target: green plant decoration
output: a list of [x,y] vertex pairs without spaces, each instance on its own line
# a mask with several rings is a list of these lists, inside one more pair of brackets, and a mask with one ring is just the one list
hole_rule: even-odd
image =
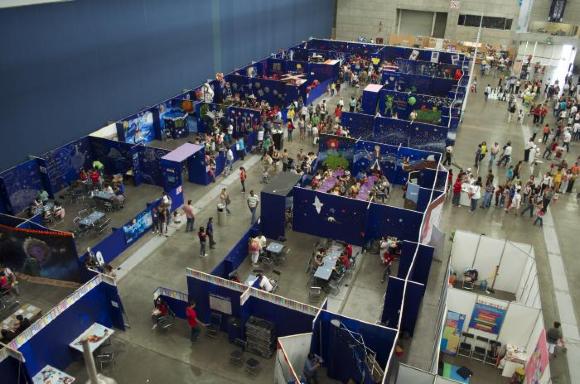
[[343,169],[348,169],[349,165],[349,161],[339,153],[335,153],[337,154],[328,154],[327,157],[324,162],[324,165],[330,169],[334,170],[340,167],[345,168]]

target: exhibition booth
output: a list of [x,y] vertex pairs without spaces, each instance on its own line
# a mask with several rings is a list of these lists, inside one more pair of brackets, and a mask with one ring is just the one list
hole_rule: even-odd
[[[442,322],[438,364],[440,375],[462,382],[469,382],[471,375],[475,381],[479,370],[492,368],[495,374],[510,378],[525,379],[524,383],[548,383],[550,379],[548,347],[538,288],[538,279],[532,245],[518,243],[457,230],[454,235],[449,267],[449,284],[445,294],[445,315]],[[420,383],[424,381],[408,381]]]
[[[413,203],[412,210],[381,204],[372,197],[370,184],[356,197],[350,198],[308,188],[312,175],[284,181],[281,188],[265,189],[263,208],[279,223],[272,227],[266,217],[249,229],[210,274],[188,269],[186,273],[188,293],[159,288],[153,297],[165,300],[178,317],[184,317],[187,301],[195,299],[200,319],[227,333],[231,341],[242,339],[262,354],[275,353],[276,338],[308,334],[311,342],[300,341],[300,357],[307,349],[325,358],[328,376],[342,381],[352,378],[359,382],[386,381],[396,358],[394,352],[396,341],[402,333],[412,335],[427,282],[433,255],[437,250],[436,236],[448,172],[440,165],[441,153],[422,150],[426,148],[441,150],[441,143],[447,136],[443,126],[434,126],[430,134],[416,134],[408,142],[412,149],[395,140],[390,144],[325,135],[320,136],[318,167],[343,168],[355,176],[380,169],[393,185],[407,185],[406,199]],[[186,172],[188,181],[204,185],[209,183],[207,154],[204,146],[185,142],[189,134],[208,132],[215,121],[230,122],[234,129],[233,138],[246,136],[246,148],[250,148],[257,139],[257,131],[263,122],[260,110],[225,104],[229,92],[244,94],[284,107],[301,96],[307,103],[325,91],[327,83],[336,79],[341,57],[366,54],[378,59],[391,60],[412,55],[418,60],[430,60],[430,52],[390,47],[312,39],[294,49],[334,52],[323,63],[305,60],[268,58],[224,76],[232,89],[228,91],[221,81],[213,81],[121,120],[94,133],[0,173],[0,229],[11,234],[10,238],[32,237],[30,252],[17,261],[24,266],[39,268],[40,273],[49,274],[61,269],[77,274],[64,280],[85,281],[89,278],[81,265],[90,255],[77,252],[79,237],[43,226],[43,211],[27,219],[17,217],[44,190],[50,197],[85,201],[73,192],[82,168],[91,169],[96,161],[102,163],[105,176],[134,183],[133,195],[152,187],[152,197],[116,225],[103,225],[101,232],[107,236],[90,245],[94,254],[106,263],[111,262],[152,227],[152,210],[163,201],[161,195],[166,193],[171,212],[183,205],[183,176]],[[230,280],[230,275],[247,259],[249,238],[268,231],[268,237],[278,239],[285,234],[279,222],[291,205],[293,213],[292,224],[294,231],[365,247],[385,235],[404,241],[398,274],[390,279],[384,301],[380,324],[371,324],[286,298],[259,289],[256,280],[247,285]],[[122,308],[115,285],[98,274],[8,345],[22,354],[28,381],[47,366],[63,371],[74,357],[76,348],[69,346],[84,330],[97,323],[108,329],[123,329]],[[18,365],[18,352],[0,361],[0,369],[10,377]],[[46,260],[37,257],[47,247],[75,248],[60,260],[56,251]],[[268,344],[252,341],[250,329],[260,329],[269,335]],[[184,140],[183,144],[172,150],[156,147],[158,141]],[[291,357],[285,379],[301,371],[300,362]],[[225,166],[225,153],[215,154],[217,176]],[[384,130],[380,119],[372,119],[371,132]],[[453,65],[455,59],[442,52],[438,62]],[[282,339],[281,343],[290,350],[290,339]],[[59,353],[49,355],[47,345]],[[76,324],[67,328],[61,322]]]
[[42,316],[3,348],[0,352],[0,376],[9,383],[44,382],[50,378],[63,377],[73,381],[72,377],[63,372],[74,361],[82,358],[82,348],[79,341],[82,336],[88,337],[91,351],[96,350],[114,335],[116,330],[124,331],[123,307],[115,283],[105,276],[98,274]]

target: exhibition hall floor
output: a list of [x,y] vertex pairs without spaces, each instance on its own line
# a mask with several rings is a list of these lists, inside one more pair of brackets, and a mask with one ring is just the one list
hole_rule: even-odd
[[[205,187],[189,184],[185,185],[186,199],[191,198],[200,211],[196,216],[195,228],[206,224],[208,217],[216,214],[217,195],[222,185],[227,186],[232,198],[231,213],[225,226],[215,226],[216,249],[209,251],[209,257],[199,258],[199,243],[195,234],[184,232],[185,227],[171,228],[169,238],[148,235],[116,261],[115,266],[119,266],[119,288],[131,328],[116,335],[114,343],[119,346],[118,364],[106,371],[120,382],[179,383],[272,383],[275,358],[267,360],[260,359],[264,369],[255,377],[249,377],[242,370],[228,365],[229,353],[234,348],[225,338],[209,339],[203,336],[196,344],[189,343],[187,324],[180,320],[165,334],[152,329],[150,315],[153,304],[153,291],[160,286],[186,291],[185,268],[189,266],[209,273],[249,227],[250,214],[240,188],[237,172],[227,178],[219,177],[217,183]],[[572,297],[571,305],[563,308],[557,304],[544,234],[549,227],[549,218],[545,219],[544,230],[533,226],[531,220],[506,213],[500,209],[480,210],[471,215],[466,207],[456,208],[447,203],[443,209],[442,226],[449,236],[457,228],[515,241],[532,243],[535,250],[541,286],[541,296],[546,325],[556,320],[570,322],[579,316],[580,296]],[[475,149],[481,141],[505,143],[508,139],[512,141],[515,161],[523,157],[524,129],[518,123],[506,124],[506,103],[494,101],[484,102],[482,93],[469,96],[465,118],[457,136],[454,163],[466,168],[472,166]],[[413,339],[402,360],[417,368],[430,369],[436,337],[433,319],[437,309],[450,245],[447,241],[445,250],[433,263],[426,293]],[[580,265],[575,258],[574,237],[577,231],[578,206],[575,195],[563,196],[550,206],[570,292],[580,292]],[[380,276],[372,264],[373,258],[367,258],[368,265],[363,262],[351,291],[361,290],[356,303],[347,301],[342,313],[372,322],[374,308],[379,313],[385,286],[380,284]],[[248,173],[247,190],[261,191],[259,164],[254,156],[246,158]],[[551,362],[551,370],[554,383],[569,383],[566,358],[559,358]],[[306,292],[304,269],[295,268],[300,277],[295,280],[283,273],[282,280],[288,292]],[[286,146],[292,156],[300,149],[316,151],[312,144],[299,142],[295,136],[295,141]],[[373,275],[371,284],[358,287],[356,282],[366,273]],[[81,382],[85,376],[80,365],[69,369]],[[567,160],[572,163],[578,154],[578,143],[574,143]],[[493,166],[494,173],[503,181],[506,173]],[[549,232],[550,252],[554,253],[553,232]],[[345,101],[349,101],[351,88],[341,93]],[[574,353],[575,346],[569,346],[569,355]],[[328,105],[335,105],[335,100],[329,100]],[[300,249],[295,247],[289,257]],[[363,294],[373,290],[372,296]],[[488,172],[486,166],[480,173]],[[527,168],[522,178],[527,178]],[[560,284],[557,292],[563,292]],[[488,83],[487,78],[479,83]]]

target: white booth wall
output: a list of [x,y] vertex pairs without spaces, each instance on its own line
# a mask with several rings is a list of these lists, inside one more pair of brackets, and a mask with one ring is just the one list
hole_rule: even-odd
[[[277,382],[286,384],[289,381],[286,379],[293,379],[294,374],[289,370],[293,369],[295,374],[300,377],[311,346],[312,333],[304,333],[283,337],[279,337],[278,342],[281,348],[277,351],[277,357],[278,361],[275,367],[275,375]],[[285,353],[288,359],[289,367],[286,363],[283,353]]]
[[[455,232],[453,241],[450,264],[453,271],[457,273],[457,278],[461,279],[464,271],[471,268],[478,270],[478,280],[488,280],[488,287],[492,287],[497,290],[505,291],[517,295],[520,291],[520,297],[523,297],[524,285],[528,284],[525,297],[533,287],[533,279],[529,279],[528,275],[535,271],[535,264],[533,248],[530,244],[517,243],[502,239],[497,239],[474,233],[459,230]],[[532,294],[533,299],[536,296]]]
[[[447,310],[463,314],[466,316],[462,331],[471,333],[477,336],[482,336],[493,340],[497,340],[504,344],[511,344],[523,347],[528,345],[530,341],[530,336],[536,328],[539,320],[543,328],[543,322],[541,314],[541,309],[528,307],[516,302],[511,302],[495,299],[488,296],[480,295],[473,292],[454,288],[449,288],[447,298]],[[469,324],[471,320],[474,307],[477,302],[487,303],[504,308],[506,308],[506,314],[498,335],[485,332],[477,329],[469,328]]]
[[395,384],[433,384],[435,379],[435,375],[429,372],[424,371],[414,367],[409,366],[404,364],[400,364],[399,367]]

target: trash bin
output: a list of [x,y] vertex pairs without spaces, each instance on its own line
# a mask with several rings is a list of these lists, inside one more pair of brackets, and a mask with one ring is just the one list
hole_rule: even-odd
[[218,225],[224,225],[225,223],[226,214],[225,205],[221,203],[218,203],[217,206],[217,221]]

